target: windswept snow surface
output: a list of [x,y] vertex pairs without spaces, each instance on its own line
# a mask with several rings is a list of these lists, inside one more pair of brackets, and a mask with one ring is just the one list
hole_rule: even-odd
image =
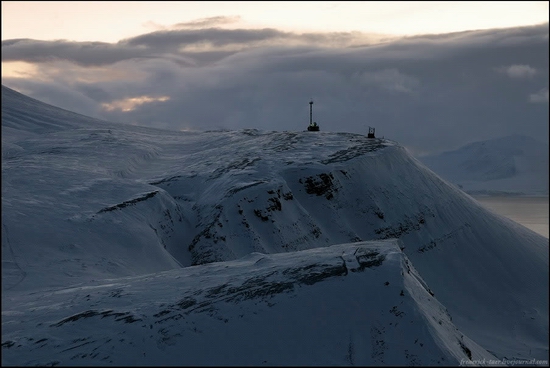
[[491,213],[466,194],[437,176],[396,142],[349,133],[233,131],[185,132],[164,131],[95,120],[38,102],[2,86],[2,363],[9,365],[140,365],[234,364],[247,365],[457,364],[464,360],[548,360],[548,239],[510,220]]
[[[31,365],[79,364],[148,365],[368,365],[374,364],[413,365],[458,364],[462,359],[487,360],[496,358],[458,331],[445,308],[431,296],[430,291],[400,249],[395,239],[333,246],[297,252],[269,255],[254,253],[235,261],[220,262],[149,275],[108,280],[104,283],[60,289],[49,289],[40,293],[11,296],[10,301],[24,310],[5,310],[3,318],[3,363]],[[20,338],[21,324],[37,324],[30,335]]]
[[476,142],[464,146],[456,150],[450,151],[435,155],[421,157],[419,160],[443,178],[457,185],[466,192],[470,194],[527,195],[549,195],[549,145],[526,136],[518,135],[512,135],[495,139]]

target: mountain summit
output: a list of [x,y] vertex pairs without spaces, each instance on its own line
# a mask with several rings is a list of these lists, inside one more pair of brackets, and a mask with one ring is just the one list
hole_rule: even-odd
[[347,133],[292,131],[166,131],[100,121],[43,104],[2,86],[2,362],[7,365],[142,364],[179,365],[295,365],[412,364],[443,365],[486,359],[548,359],[548,239],[510,220],[491,213],[472,198],[434,174],[396,142]]

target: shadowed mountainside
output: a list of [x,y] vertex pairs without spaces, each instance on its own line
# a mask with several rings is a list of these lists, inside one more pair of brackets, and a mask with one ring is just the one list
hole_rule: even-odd
[[[68,313],[55,322],[45,313],[49,325],[67,321],[88,321],[88,317],[143,318],[126,309],[110,309],[110,299],[94,299],[83,290],[111,290],[111,285],[126,282],[138,290],[129,305],[153,299],[155,294],[145,279],[175,276],[164,288],[187,295],[197,284],[178,285],[177,279],[196,269],[215,287],[225,284],[218,271],[256,253],[290,263],[300,252],[313,260],[318,253],[337,245],[362,242],[366,255],[381,241],[398,242],[400,257],[415,267],[429,296],[415,308],[430,308],[429,319],[435,315],[427,300],[434,297],[448,312],[454,325],[436,345],[445,347],[443,357],[469,356],[456,340],[453,347],[441,342],[456,328],[480,347],[477,356],[525,359],[548,359],[548,240],[511,220],[492,214],[466,194],[440,178],[395,142],[350,133],[234,131],[172,132],[99,121],[43,104],[2,86],[2,264],[3,316],[31,315],[35,297],[47,306],[57,302],[48,296],[54,289],[73,295],[70,302],[62,302]],[[294,271],[283,271],[277,287],[285,287],[328,273],[312,286],[324,284],[341,273],[331,274],[332,266],[315,271],[316,260],[294,277]],[[10,325],[10,339],[3,337],[3,348],[12,350],[17,336],[31,328],[9,319],[3,329]],[[261,288],[244,292],[260,295],[270,288],[271,282],[260,281]],[[344,287],[350,293],[371,281],[365,277],[355,286]],[[369,365],[382,362],[372,357],[357,360]],[[210,364],[203,357],[189,360],[191,364]],[[252,281],[258,278],[252,265],[246,271]],[[146,308],[148,318],[164,311]],[[328,299],[335,289],[329,288],[319,293]],[[239,295],[237,283],[226,296]],[[234,364],[249,364],[260,360],[237,360]],[[246,332],[254,322],[253,318],[241,328]],[[378,320],[372,315],[369,320],[375,328]],[[393,266],[388,272],[407,272]],[[298,361],[282,359],[278,362],[293,364]],[[278,336],[292,332],[292,325]],[[13,354],[9,361],[21,364]],[[413,361],[405,357],[396,364]],[[328,355],[322,364],[333,362]],[[381,292],[374,285],[373,296]],[[42,358],[30,362],[46,363]],[[427,364],[446,364],[442,360]],[[227,341],[222,338],[215,346]]]

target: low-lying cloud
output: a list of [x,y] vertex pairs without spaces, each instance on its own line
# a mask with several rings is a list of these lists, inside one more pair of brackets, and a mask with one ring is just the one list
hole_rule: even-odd
[[549,101],[549,90],[548,88],[544,88],[535,93],[530,95],[529,98],[530,102],[535,103],[548,103]]
[[511,78],[520,79],[529,78],[533,78],[537,73],[536,69],[528,65],[512,65],[508,67],[502,67],[498,70],[506,74]]
[[387,91],[402,93],[413,93],[415,88],[420,84],[419,80],[412,76],[405,75],[395,68],[393,69],[384,69],[379,71],[369,72],[365,72],[360,75],[359,79],[362,83],[375,85]]
[[443,35],[429,35],[395,39],[355,32],[339,33],[295,33],[269,29],[223,29],[216,26],[225,23],[237,22],[239,18],[209,18],[183,24],[112,43],[31,40],[27,39],[2,41],[3,84],[30,96],[63,108],[107,120],[172,129],[221,129],[304,130],[309,120],[309,100],[314,99],[313,116],[323,130],[365,133],[374,125],[378,134],[398,141],[416,153],[428,153],[455,148],[468,142],[519,133],[548,140],[548,25],[498,30],[462,32]]

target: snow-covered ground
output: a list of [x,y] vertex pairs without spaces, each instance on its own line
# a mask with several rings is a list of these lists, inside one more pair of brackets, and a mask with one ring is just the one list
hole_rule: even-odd
[[490,194],[507,195],[543,195],[548,196],[549,190],[549,148],[547,144],[526,136],[518,135],[513,135],[494,139],[476,142],[464,146],[459,149],[429,156],[419,157],[419,160],[440,176],[448,181],[457,185],[467,193],[478,195]]
[[360,364],[445,365],[469,362],[548,360],[548,239],[506,218],[491,213],[471,197],[433,173],[396,142],[346,133],[241,130],[237,131],[173,132],[99,121],[43,104],[2,86],[2,364],[9,365],[351,365]]

